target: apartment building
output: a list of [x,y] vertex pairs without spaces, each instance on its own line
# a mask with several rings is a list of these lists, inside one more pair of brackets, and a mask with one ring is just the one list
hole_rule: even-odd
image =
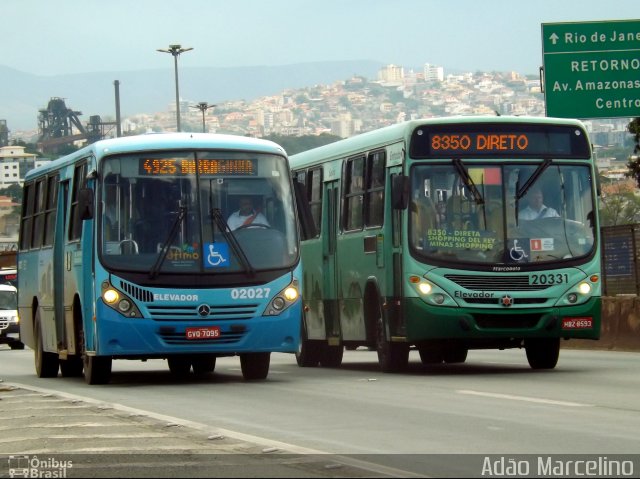
[[25,147],[21,146],[4,146],[0,148],[0,189],[16,184],[22,185],[24,177],[28,171],[46,162],[51,161],[48,159],[38,159],[36,154],[28,153],[25,152]]

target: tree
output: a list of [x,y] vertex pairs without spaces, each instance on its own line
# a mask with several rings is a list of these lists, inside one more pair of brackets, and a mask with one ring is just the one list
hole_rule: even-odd
[[17,183],[9,186],[0,190],[0,194],[7,196],[11,198],[13,202],[18,203],[22,203],[22,187]]
[[602,177],[601,184],[602,194],[599,207],[601,222],[601,226],[613,226],[625,224],[633,224],[640,222],[640,198],[636,197],[633,191],[633,182],[629,181],[625,182],[616,182],[606,181]]
[[627,166],[630,172],[626,174],[635,179],[637,185],[640,187],[640,118],[635,118],[628,124],[628,131],[634,135],[634,145],[633,156],[630,155]]

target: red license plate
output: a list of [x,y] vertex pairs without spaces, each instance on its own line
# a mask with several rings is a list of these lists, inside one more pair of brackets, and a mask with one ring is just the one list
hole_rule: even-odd
[[190,327],[186,328],[186,338],[190,340],[209,339],[217,338],[221,336],[220,328],[216,326],[207,326],[203,327]]
[[562,330],[577,329],[593,329],[593,319],[590,317],[576,317],[574,318],[563,318],[562,323]]

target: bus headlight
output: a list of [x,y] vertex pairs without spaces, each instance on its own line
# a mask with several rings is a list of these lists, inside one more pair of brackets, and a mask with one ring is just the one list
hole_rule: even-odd
[[592,275],[587,279],[580,280],[580,282],[574,285],[566,291],[564,295],[556,301],[556,306],[576,305],[585,303],[590,300],[593,295],[599,295],[599,277],[596,275]]
[[112,286],[109,281],[104,281],[102,284],[102,298],[105,304],[119,313],[130,318],[141,318],[142,314],[131,299],[126,295]]
[[272,316],[280,314],[297,301],[300,295],[298,287],[298,281],[294,280],[293,282],[273,297],[263,314],[264,316]]
[[284,296],[287,300],[291,302],[295,301],[298,297],[299,293],[295,287],[287,287],[284,291]]
[[579,284],[578,289],[581,294],[585,295],[590,293],[591,292],[591,288],[590,284],[586,283],[587,282],[583,282]]
[[433,305],[456,306],[456,304],[446,292],[433,282],[417,275],[411,275],[409,278],[409,282],[416,290],[422,300]]
[[418,282],[418,288],[421,294],[422,293],[424,295],[430,294],[433,288],[429,283],[424,282],[420,282],[419,284]]
[[114,304],[119,299],[119,295],[117,291],[113,289],[107,289],[107,290],[103,292],[103,297],[104,301],[108,304]]

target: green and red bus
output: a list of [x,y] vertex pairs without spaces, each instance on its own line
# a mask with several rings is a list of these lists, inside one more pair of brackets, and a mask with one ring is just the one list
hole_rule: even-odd
[[595,161],[587,131],[581,121],[535,117],[455,117],[407,121],[291,156],[290,160],[295,179],[306,185],[306,193],[318,234],[302,242],[304,319],[297,358],[299,366],[340,366],[344,348],[375,347],[382,371],[399,371],[407,366],[410,349],[418,349],[423,364],[464,362],[470,349],[524,348],[531,368],[550,369],[557,365],[561,339],[598,339],[600,334],[601,270]]

